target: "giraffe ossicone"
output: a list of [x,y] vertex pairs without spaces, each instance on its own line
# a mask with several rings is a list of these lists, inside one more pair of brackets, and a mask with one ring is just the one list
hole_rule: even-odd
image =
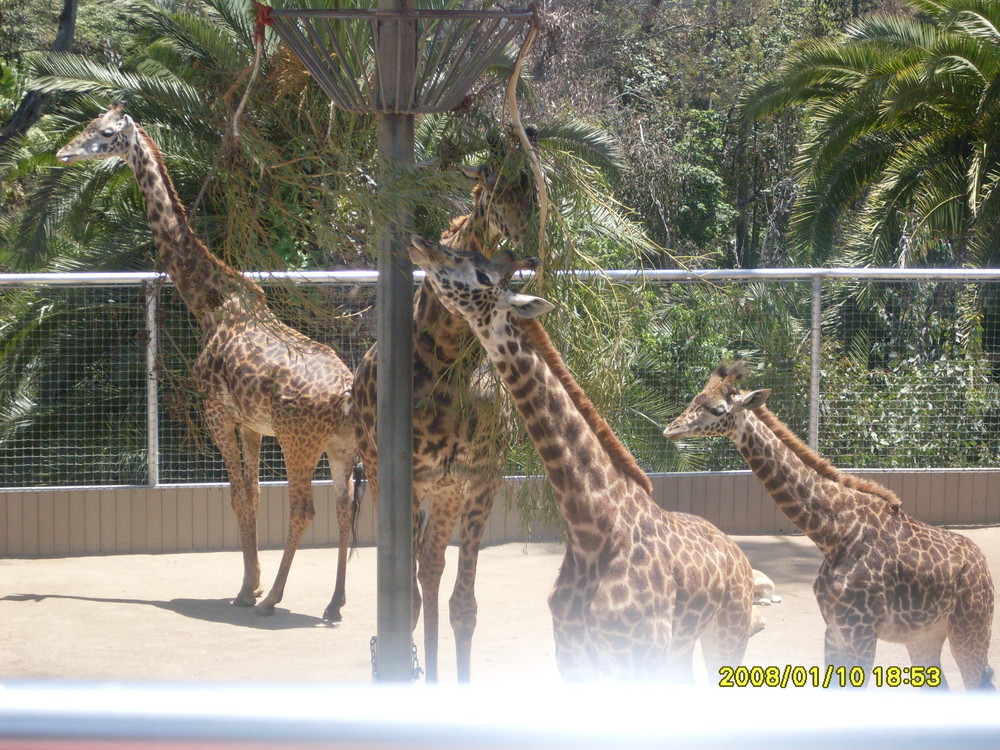
[[947,639],[966,688],[992,689],[993,670],[988,663],[995,593],[987,561],[979,547],[963,535],[926,524],[907,515],[895,493],[880,484],[842,472],[803,443],[765,406],[771,390],[742,391],[737,384],[744,374],[743,363],[718,365],[704,388],[663,433],[672,440],[721,435],[730,438],[783,513],[816,544],[824,558],[813,588],[825,623],[825,664],[863,668],[867,674],[874,663],[877,640],[906,644],[912,665],[940,669],[942,646]]
[[262,593],[257,543],[257,517],[259,501],[259,460],[262,435],[273,435],[281,447],[289,485],[290,521],[284,551],[272,589],[257,607],[258,614],[272,614],[282,595],[295,551],[314,514],[312,477],[324,451],[329,459],[339,530],[339,549],[335,591],[323,618],[337,622],[346,599],[346,569],[352,523],[356,512],[351,491],[356,452],[351,391],[352,375],[334,351],[282,323],[267,306],[262,289],[213,255],[188,224],[186,212],[170,178],[158,146],[125,111],[122,102],[115,102],[107,111],[90,122],[78,136],[58,151],[57,158],[66,165],[89,159],[121,158],[132,170],[145,199],[147,213],[160,262],[203,331],[202,348],[192,370],[195,386],[204,398],[204,421],[224,460],[231,485],[231,502],[237,517],[244,564],[243,582],[233,604],[252,607]]
[[731,539],[702,517],[664,511],[653,500],[650,480],[601,417],[563,363],[537,318],[552,307],[551,302],[510,289],[512,274],[537,262],[500,256],[494,259],[412,236],[409,247],[411,259],[428,273],[427,279],[444,305],[467,321],[489,355],[521,415],[553,489],[568,531],[566,555],[550,597],[558,667],[566,680],[591,680],[605,675],[630,680],[674,679],[692,680],[692,654],[699,638],[710,676],[721,667],[740,665],[750,635],[764,626],[761,616],[752,606],[753,578],[748,558]]

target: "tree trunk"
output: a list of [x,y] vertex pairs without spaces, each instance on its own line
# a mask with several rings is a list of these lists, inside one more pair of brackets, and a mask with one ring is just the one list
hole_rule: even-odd
[[752,233],[753,226],[752,219],[755,203],[751,181],[750,169],[747,164],[749,131],[752,126],[748,120],[737,121],[738,133],[737,144],[733,158],[733,169],[737,180],[735,205],[738,213],[735,228],[734,261],[736,266],[742,268],[751,268],[755,266]]
[[[24,97],[11,118],[0,130],[0,148],[4,147],[9,141],[25,133],[41,117],[51,95],[34,90],[30,90]],[[68,51],[72,48],[77,12],[78,0],[64,0],[63,9],[59,18],[59,26],[52,50],[58,52]]]

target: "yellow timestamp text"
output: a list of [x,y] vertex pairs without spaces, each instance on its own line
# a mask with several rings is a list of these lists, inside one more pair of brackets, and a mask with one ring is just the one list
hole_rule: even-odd
[[860,666],[785,666],[740,666],[736,667],[724,666],[719,669],[719,687],[809,687],[832,688],[862,687],[870,680],[877,687],[940,687],[943,681],[940,667],[933,666],[912,666],[908,667],[892,666],[874,666],[869,672]]

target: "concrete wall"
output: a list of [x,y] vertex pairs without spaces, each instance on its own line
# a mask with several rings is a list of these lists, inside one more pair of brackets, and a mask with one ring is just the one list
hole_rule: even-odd
[[[230,506],[228,486],[167,486],[155,488],[61,489],[0,491],[0,557],[36,557],[239,549],[235,516]],[[713,473],[662,474],[652,476],[656,501],[666,508],[701,515],[731,534],[776,534],[796,532],[749,471]],[[908,513],[922,520],[938,525],[983,525],[1000,523],[1000,470],[857,471],[889,487],[901,497]],[[283,485],[262,486],[259,530],[261,548],[281,548],[284,543],[287,527],[287,487]],[[315,485],[316,516],[303,541],[304,546],[337,545],[338,533],[329,482]],[[519,516],[504,498],[498,499],[485,534],[484,546],[526,539]],[[375,510],[366,492],[359,524],[359,544],[375,543]],[[559,524],[531,529],[530,539],[557,539],[562,528]],[[524,487],[524,483],[542,480],[509,480],[504,489],[505,496]]]

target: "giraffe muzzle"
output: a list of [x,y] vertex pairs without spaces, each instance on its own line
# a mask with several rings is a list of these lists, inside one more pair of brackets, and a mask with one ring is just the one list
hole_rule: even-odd
[[663,432],[663,436],[673,441],[675,441],[682,437],[683,431],[680,425],[675,421],[665,428]]

